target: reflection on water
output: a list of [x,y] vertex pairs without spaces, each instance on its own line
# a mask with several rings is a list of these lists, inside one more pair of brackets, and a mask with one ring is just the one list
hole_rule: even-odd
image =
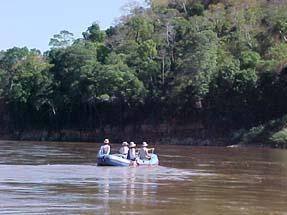
[[59,213],[66,212],[78,214],[79,211],[97,211],[103,214],[108,214],[116,208],[110,208],[111,205],[118,207],[118,210],[129,211],[134,210],[137,205],[143,205],[156,206],[158,204],[156,196],[158,186],[165,183],[166,177],[175,181],[190,177],[190,174],[181,174],[180,170],[161,167],[133,168],[128,168],[98,167],[94,165],[39,165],[35,166],[31,165],[0,165],[0,199],[6,202],[1,204],[2,209],[5,208],[5,214],[9,211],[28,214],[34,212],[45,214],[52,211]]
[[[91,143],[42,143],[20,142],[0,142],[0,214],[139,214],[232,214],[287,214],[287,208],[286,202],[287,196],[287,152],[283,150],[259,149],[242,149],[178,146],[156,146],[162,166],[154,167],[131,168],[125,167],[96,167],[95,162],[95,155],[99,145]],[[113,145],[114,151],[117,145]]]

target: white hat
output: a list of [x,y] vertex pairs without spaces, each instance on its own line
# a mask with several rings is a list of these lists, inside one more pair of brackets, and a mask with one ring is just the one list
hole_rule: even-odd
[[148,146],[147,142],[143,142],[142,145],[142,147],[147,147]]
[[127,146],[130,145],[126,142],[123,142],[122,145],[123,146]]
[[129,147],[132,148],[132,147],[136,147],[136,144],[134,142],[130,142],[130,143]]
[[109,139],[105,139],[104,142],[105,143],[109,143]]

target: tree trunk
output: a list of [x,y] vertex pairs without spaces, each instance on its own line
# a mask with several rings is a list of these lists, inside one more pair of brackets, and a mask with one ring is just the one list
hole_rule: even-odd
[[165,82],[165,57],[163,54],[162,61],[162,83],[164,86]]

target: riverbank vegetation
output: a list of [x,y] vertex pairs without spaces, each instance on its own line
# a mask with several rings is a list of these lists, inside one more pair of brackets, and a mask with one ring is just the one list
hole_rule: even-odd
[[287,148],[287,115],[284,115],[282,118],[271,120],[261,125],[253,127],[247,130],[245,129],[241,129],[233,133],[232,138],[231,138],[234,142],[245,145],[264,145],[279,148]]
[[129,125],[154,124],[176,122],[182,124],[201,122],[207,130],[217,131],[224,135],[236,130],[252,128],[249,133],[238,135],[245,141],[255,133],[256,137],[272,125],[274,119],[284,122],[279,129],[267,139],[274,142],[286,142],[286,124],[283,116],[287,113],[287,103],[285,98],[287,94],[287,1],[263,0],[149,0],[146,7],[136,6],[130,8],[130,12],[119,19],[117,24],[105,30],[100,29],[99,25],[95,23],[88,27],[81,38],[74,38],[72,33],[64,30],[49,40],[51,49],[43,54],[36,50],[16,47],[0,52],[0,84],[1,106],[0,111],[2,126],[8,132],[35,128],[51,130],[72,129],[82,130],[100,128],[107,126],[123,127]]

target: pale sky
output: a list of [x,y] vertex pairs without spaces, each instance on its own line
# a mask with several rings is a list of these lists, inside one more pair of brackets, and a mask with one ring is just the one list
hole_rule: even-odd
[[127,4],[131,0],[2,0],[0,7],[0,50],[5,50],[14,46],[21,47],[36,48],[45,51],[49,49],[48,44],[53,35],[58,33],[62,30],[67,30],[74,34],[76,39],[77,38],[81,37],[83,32],[94,22],[97,21],[103,30],[112,25],[113,25],[116,18],[120,17],[124,12],[122,7]]

